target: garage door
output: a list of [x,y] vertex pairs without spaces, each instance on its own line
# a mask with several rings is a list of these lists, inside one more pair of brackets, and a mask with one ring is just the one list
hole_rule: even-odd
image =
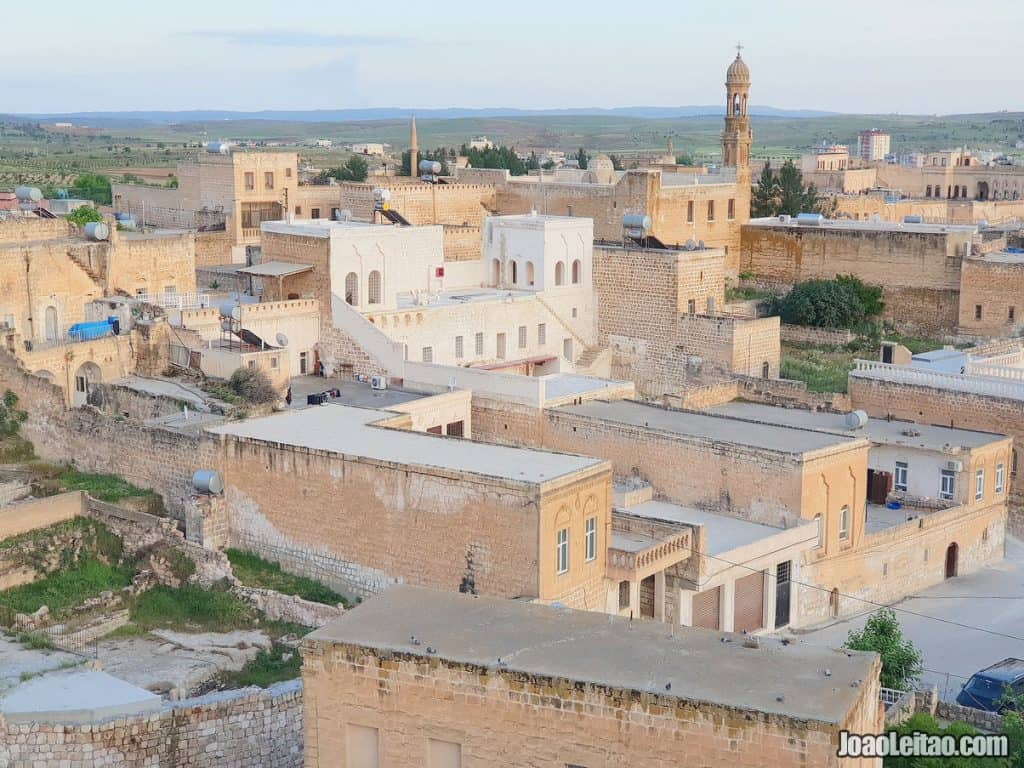
[[735,583],[734,624],[734,631],[739,632],[745,631],[750,632],[764,627],[763,616],[763,602],[764,576],[763,572],[757,572],[739,579]]
[[717,630],[720,626],[720,586],[713,589],[694,594],[692,604],[692,626]]

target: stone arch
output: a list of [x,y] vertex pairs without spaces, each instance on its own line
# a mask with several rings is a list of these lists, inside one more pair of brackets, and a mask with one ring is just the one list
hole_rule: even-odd
[[368,303],[372,305],[381,303],[382,299],[382,278],[379,270],[373,270],[369,273],[368,280]]
[[76,407],[84,405],[88,402],[90,393],[102,382],[102,372],[98,365],[91,361],[85,361],[77,370],[74,377],[74,390],[72,394],[72,404]]
[[493,258],[491,261],[491,283],[496,287],[500,285],[501,281],[501,261],[497,258]]
[[359,306],[358,287],[358,275],[354,272],[349,272],[345,278],[345,301],[350,305],[355,306]]
[[561,260],[555,263],[555,286],[562,286],[565,282],[565,263]]
[[515,260],[511,260],[511,281],[513,285],[518,285],[518,264]]
[[54,383],[55,377],[53,373],[49,370],[41,369],[43,370],[34,371],[32,374],[43,379],[50,383]]
[[983,201],[989,199],[990,194],[990,190],[989,185],[987,181],[979,181],[977,189],[977,199]]
[[576,259],[572,262],[571,271],[571,282],[578,285],[581,281],[582,264],[580,259]]
[[533,286],[535,283],[535,267],[533,261],[526,261],[526,284],[529,286]]

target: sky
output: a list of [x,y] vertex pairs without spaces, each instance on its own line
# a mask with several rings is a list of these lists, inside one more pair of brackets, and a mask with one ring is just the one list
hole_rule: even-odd
[[804,0],[739,2],[668,0],[387,0],[272,0],[49,0],[41,6],[28,0],[4,0],[0,24],[0,68],[7,74],[0,89],[0,113],[213,109],[217,110],[482,107],[537,108],[708,105],[722,102],[724,73],[740,41],[752,74],[751,103],[790,109],[816,109],[852,113],[944,114],[1024,109],[1016,31],[1024,21],[1024,3],[1007,0],[864,0],[840,3]]

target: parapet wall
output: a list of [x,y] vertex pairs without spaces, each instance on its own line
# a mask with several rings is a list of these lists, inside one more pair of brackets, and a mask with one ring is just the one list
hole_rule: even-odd
[[299,768],[303,765],[302,682],[297,680],[274,685],[265,690],[251,688],[222,692],[166,704],[158,713],[142,713],[81,724],[45,723],[7,723],[0,714],[0,765],[23,766],[62,766],[144,768],[155,766],[180,766],[184,768],[245,768],[252,765],[267,768]]

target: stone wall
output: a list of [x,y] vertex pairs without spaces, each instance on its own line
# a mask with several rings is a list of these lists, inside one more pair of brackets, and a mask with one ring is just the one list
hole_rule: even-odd
[[208,266],[224,265],[232,263],[232,239],[231,234],[227,229],[220,231],[206,231],[195,233],[195,264],[197,269]]
[[780,339],[784,342],[803,344],[841,346],[851,343],[857,336],[849,329],[837,329],[819,328],[782,323],[780,327]]
[[983,258],[977,257],[963,260],[959,316],[959,333],[987,337],[994,337],[1017,335],[1024,329],[1024,257],[1017,260],[1005,260],[998,257]]
[[130,715],[82,724],[40,723],[7,723],[0,717],[0,765],[23,766],[74,766],[82,768],[113,766],[128,768],[249,768],[257,765],[266,768],[299,768],[303,765],[302,684],[297,680],[274,685],[267,689],[249,688],[224,692],[168,703],[158,713]]
[[[702,768],[707,765],[854,766],[835,757],[838,728],[873,733],[879,726],[877,681],[869,679],[861,687],[854,708],[836,725],[703,703],[545,677],[415,657],[400,653],[379,653],[347,644],[306,642],[303,647],[305,694],[306,768],[322,768],[355,763],[353,730],[373,738],[380,766],[485,765],[495,768],[518,768],[523,765],[644,766],[651,768]],[[435,763],[430,750],[461,755],[460,761]]]

